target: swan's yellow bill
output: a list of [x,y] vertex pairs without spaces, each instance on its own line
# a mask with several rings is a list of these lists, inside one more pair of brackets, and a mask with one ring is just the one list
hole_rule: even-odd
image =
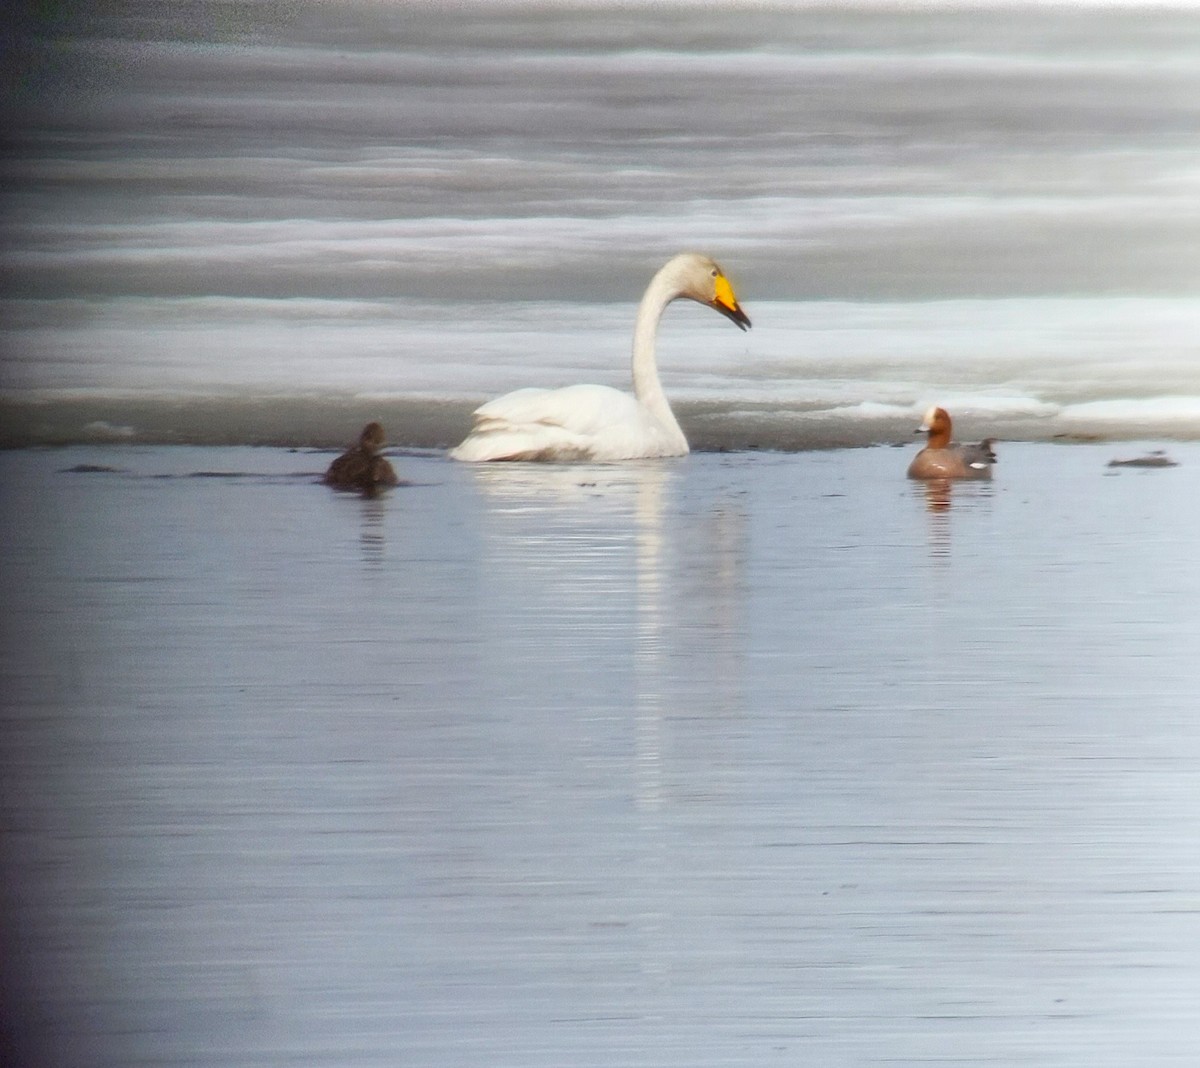
[[732,320],[740,328],[744,330],[751,326],[750,318],[743,312],[738,303],[730,283],[724,275],[720,273],[714,281],[715,298],[710,305]]

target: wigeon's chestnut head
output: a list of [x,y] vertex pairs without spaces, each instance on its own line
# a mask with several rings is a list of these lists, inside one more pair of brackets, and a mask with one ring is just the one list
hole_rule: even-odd
[[370,422],[363,428],[357,444],[349,449],[331,463],[323,479],[325,483],[336,488],[357,490],[370,495],[384,487],[398,485],[398,479],[389,461],[378,454],[385,444],[384,428],[377,422]]
[[922,424],[915,432],[928,434],[927,444],[913,459],[907,471],[908,478],[929,480],[947,478],[990,479],[992,466],[997,458],[991,447],[993,440],[989,438],[978,444],[957,444],[952,441],[952,420],[947,410],[933,405],[925,414]]

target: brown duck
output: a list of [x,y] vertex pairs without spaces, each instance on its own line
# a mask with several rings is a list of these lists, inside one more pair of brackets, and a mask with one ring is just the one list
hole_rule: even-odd
[[977,479],[991,479],[991,466],[998,460],[991,447],[993,439],[987,439],[977,444],[959,444],[952,442],[952,419],[945,409],[935,406],[926,411],[922,424],[915,432],[928,434],[927,445],[913,458],[907,472],[909,478],[926,480],[948,478]]
[[363,429],[357,443],[333,461],[324,475],[323,481],[334,488],[353,489],[368,493],[375,493],[381,488],[397,485],[399,481],[389,461],[378,454],[385,444],[384,428],[377,422],[370,422]]

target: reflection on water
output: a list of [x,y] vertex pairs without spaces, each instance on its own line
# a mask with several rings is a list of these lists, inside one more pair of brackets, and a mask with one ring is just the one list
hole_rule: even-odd
[[950,508],[953,480],[947,479],[931,479],[922,481],[921,485],[923,489],[928,509],[931,513],[946,512]]
[[[997,486],[956,485],[933,506],[898,474],[892,450],[726,455],[610,467],[462,466],[432,455],[411,461],[423,488],[370,503],[337,497],[288,474],[304,457],[167,452],[0,453],[7,521],[1,545],[0,786],[4,917],[29,951],[0,961],[31,1033],[46,1032],[29,1064],[245,1066],[337,1063],[348,1068],[621,1065],[633,1068],[954,1063],[1055,1065],[1190,1064],[1200,1036],[1195,1010],[1200,736],[1195,709],[1200,576],[1193,567],[1200,447],[1183,445],[1170,478],[1105,479],[1102,450],[1017,447]],[[152,478],[54,473],[75,461],[139,470],[281,469],[278,478]],[[930,563],[930,530],[947,552]]]
[[664,567],[663,515],[664,465],[655,464],[653,473],[639,480],[634,511],[636,526],[636,585],[637,614],[634,656],[637,793],[639,804],[644,808],[656,807],[662,800],[661,739],[664,692],[663,663],[666,620],[663,602],[665,581]]
[[951,506],[953,487],[952,479],[933,479],[916,484],[917,490],[924,495],[928,516],[928,540],[930,556],[935,559],[946,559],[950,553],[950,518],[949,511]]
[[[486,570],[493,574],[525,575],[527,611],[536,609],[542,626],[549,611],[568,619],[578,638],[590,634],[592,656],[600,659],[615,631],[628,643],[628,662],[608,669],[629,676],[639,803],[649,808],[661,803],[661,737],[663,717],[727,713],[739,708],[746,517],[726,495],[717,494],[681,515],[672,513],[674,489],[686,470],[679,461],[646,461],[619,465],[491,464],[472,467],[470,477],[485,498]],[[552,605],[535,591],[555,591]],[[587,656],[586,641],[575,654]]]
[[385,546],[385,530],[384,519],[388,505],[385,499],[388,495],[374,492],[364,495],[361,504],[361,518],[360,539],[363,561],[374,569],[382,566]]
[[929,555],[934,559],[946,560],[950,557],[952,546],[951,530],[952,520],[951,512],[955,493],[959,494],[960,506],[965,503],[974,505],[991,497],[993,483],[988,480],[930,479],[911,482],[913,493],[923,498],[928,515],[927,532]]
[[639,488],[643,484],[664,484],[672,475],[672,461],[647,460],[618,464],[508,462],[465,465],[468,477],[489,502],[522,511],[539,512],[546,516],[569,515],[569,509],[588,501],[592,514],[607,513],[627,515],[633,512]]

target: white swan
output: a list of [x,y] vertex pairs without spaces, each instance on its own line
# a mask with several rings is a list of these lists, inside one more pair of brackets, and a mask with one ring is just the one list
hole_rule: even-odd
[[475,411],[473,428],[463,442],[449,453],[453,459],[471,462],[509,460],[554,461],[613,461],[683,455],[690,449],[663,392],[656,367],[655,342],[658,324],[667,305],[680,296],[704,303],[725,315],[744,330],[751,326],[721,268],[711,259],[691,252],[675,256],[658,271],[648,285],[637,312],[632,357],[633,395],[605,386],[589,384],[553,389],[528,388],[516,390],[482,405]]

